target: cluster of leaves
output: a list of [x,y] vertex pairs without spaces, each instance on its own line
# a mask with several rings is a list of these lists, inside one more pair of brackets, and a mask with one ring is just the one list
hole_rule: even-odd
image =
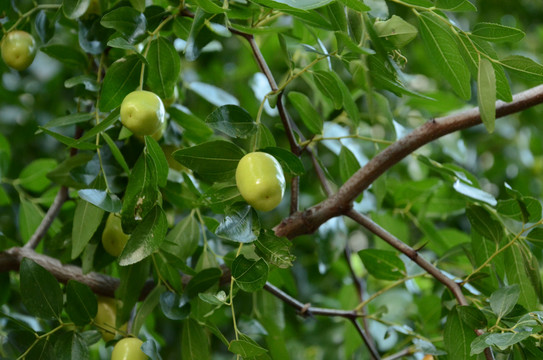
[[[433,354],[440,359],[473,359],[488,347],[513,359],[541,359],[543,289],[540,276],[543,242],[541,187],[536,177],[518,176],[519,166],[534,167],[534,154],[543,150],[537,126],[518,116],[502,127],[495,124],[495,102],[513,100],[509,77],[531,84],[543,81],[543,67],[531,58],[509,53],[527,49],[525,33],[515,27],[487,21],[468,0],[326,0],[182,1],[42,0],[2,2],[0,9],[2,30],[21,29],[32,33],[40,44],[40,53],[29,70],[19,74],[0,64],[3,82],[0,87],[0,250],[23,246],[36,233],[60,188],[69,188],[70,200],[65,202],[36,251],[81,268],[84,274],[102,273],[119,278],[117,325],[130,321],[129,333],[146,339],[143,349],[152,358],[206,359],[233,356],[258,359],[371,357],[352,325],[328,317],[301,323],[293,310],[263,288],[269,282],[302,301],[329,308],[355,309],[366,316],[367,328],[382,354],[408,349],[407,355]],[[438,146],[425,148],[374,182],[354,203],[355,210],[371,214],[372,219],[460,282],[471,305],[458,306],[450,292],[411,261],[353,223],[334,217],[313,235],[290,240],[276,236],[271,228],[288,215],[287,200],[272,213],[258,213],[242,201],[233,177],[239,160],[247,151],[265,151],[278,159],[289,179],[300,177],[300,193],[292,191],[303,208],[325,199],[314,173],[319,166],[333,189],[348,180],[371,157],[429,117],[460,109],[469,102],[478,103],[487,133],[477,129],[442,140]],[[23,259],[18,273],[0,273],[3,341],[0,353],[3,357],[98,359],[112,350],[100,341],[99,326],[92,321],[96,313],[96,298],[88,286],[70,279],[63,289],[46,268],[49,263]],[[126,95],[140,87],[158,94],[167,106],[168,124],[162,140],[134,137],[119,121],[119,106]],[[124,231],[132,236],[118,259],[106,254],[100,240],[108,213],[120,213]],[[353,285],[351,271],[368,284],[361,300]],[[340,256],[346,246],[357,251],[347,259]],[[283,80],[276,84],[269,70]],[[149,278],[156,286],[148,292]]]

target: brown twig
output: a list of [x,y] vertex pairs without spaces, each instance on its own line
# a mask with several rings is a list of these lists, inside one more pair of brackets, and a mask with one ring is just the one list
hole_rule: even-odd
[[384,358],[381,360],[395,360],[400,359],[406,356],[414,354],[414,351],[412,347],[408,347],[398,352]]
[[[322,223],[333,217],[342,215],[350,210],[352,201],[366,189],[381,175],[387,170],[420,147],[445,135],[480,124],[481,120],[478,108],[474,108],[463,112],[431,120],[397,141],[373,158],[363,167],[354,174],[338,191],[335,195],[304,211],[296,213],[285,219],[275,228],[276,235],[291,238],[301,235],[312,233],[318,229]],[[515,95],[512,102],[505,103],[499,100],[496,104],[496,114],[497,118],[521,111],[539,104],[543,103],[543,84]]]
[[51,206],[48,210],[38,227],[24,247],[30,249],[35,249],[38,245],[41,240],[45,235],[55,219],[58,215],[63,204],[68,198],[68,188],[64,186],[61,186]]

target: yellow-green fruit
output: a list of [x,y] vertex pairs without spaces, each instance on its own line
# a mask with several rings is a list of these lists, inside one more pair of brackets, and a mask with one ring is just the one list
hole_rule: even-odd
[[278,162],[272,155],[261,152],[253,152],[246,155],[240,160],[236,170],[236,183],[239,191],[247,203],[257,210],[264,211],[269,211],[277,207],[282,200],[285,188],[285,180],[282,168]]
[[7,34],[2,41],[1,48],[1,53],[3,61],[10,67],[16,70],[21,71],[29,67],[32,63],[36,54],[36,44],[32,35],[24,31],[16,30],[17,31],[12,31]]
[[118,341],[113,350],[111,360],[147,360],[148,356],[141,350],[141,346],[143,343],[140,339],[136,338],[125,338]]
[[[98,297],[98,304],[97,313],[94,319],[95,323],[99,326],[99,330],[102,334],[102,338],[107,342],[113,340],[117,332],[115,327],[116,321],[116,300],[112,298],[104,297]],[[127,324],[125,324],[119,329],[126,332]]]
[[102,244],[105,250],[111,255],[117,257],[121,254],[130,236],[124,233],[122,229],[121,222],[121,218],[113,213],[110,213],[106,221],[105,227],[102,236]]
[[129,130],[136,135],[144,136],[145,135],[152,135],[159,130],[165,122],[165,111],[164,106],[160,97],[152,92],[141,90],[129,93],[124,99],[121,105],[120,115],[122,124]]
[[[151,135],[150,135],[154,140],[159,141],[162,137],[164,133],[167,126],[167,122],[165,121],[160,128],[156,132]],[[138,139],[142,142],[144,142],[144,136],[138,135],[136,135]]]

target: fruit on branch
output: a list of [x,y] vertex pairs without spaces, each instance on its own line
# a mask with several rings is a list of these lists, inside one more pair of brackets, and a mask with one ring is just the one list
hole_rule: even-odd
[[147,355],[141,350],[141,346],[143,343],[140,339],[136,338],[125,338],[118,341],[113,350],[111,360],[145,360],[149,359]]
[[257,210],[264,211],[269,211],[277,207],[282,200],[285,188],[285,180],[282,168],[278,161],[272,155],[262,152],[253,152],[245,155],[239,162],[237,167],[235,176],[238,189],[245,201]]
[[[164,122],[160,128],[154,133],[150,135],[154,140],[159,141],[162,137],[166,129],[167,125],[167,121],[164,121]],[[144,137],[145,136],[140,135],[136,135],[136,136],[140,141],[144,143],[145,142]]]
[[1,52],[2,58],[6,65],[16,70],[21,71],[27,69],[32,63],[35,57],[37,48],[35,41],[32,35],[24,31],[16,30],[8,33],[2,41],[1,48]]
[[124,99],[121,105],[120,115],[122,124],[129,130],[136,135],[144,136],[145,135],[153,135],[162,128],[165,122],[165,111],[163,103],[159,96],[152,92],[143,90],[138,90],[128,94]]
[[122,229],[121,222],[121,218],[113,213],[110,213],[106,221],[105,227],[102,236],[102,244],[105,250],[111,255],[117,257],[121,254],[130,236],[124,233]]
[[428,354],[424,356],[423,360],[434,360],[434,359],[433,355],[430,355]]
[[[95,324],[98,325],[100,331],[105,342],[112,341],[117,333],[116,328],[116,308],[117,302],[115,299],[106,297],[98,297],[98,308],[97,313],[94,319]],[[127,324],[125,324],[119,329],[125,332],[127,328]]]

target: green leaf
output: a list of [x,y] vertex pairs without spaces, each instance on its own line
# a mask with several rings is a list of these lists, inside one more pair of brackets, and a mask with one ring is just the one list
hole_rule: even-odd
[[180,70],[180,62],[179,55],[170,41],[163,37],[159,37],[150,43],[146,58],[149,64],[146,83],[153,92],[163,99],[166,99],[171,96],[178,81]]
[[357,171],[360,169],[360,164],[353,153],[345,146],[341,146],[339,157],[339,170],[340,176],[342,181],[345,182]]
[[185,290],[185,294],[191,299],[197,296],[198,294],[207,290],[211,287],[219,284],[219,280],[222,275],[222,271],[218,268],[215,267],[211,268],[207,268],[202,270],[192,277]]
[[260,231],[260,222],[257,213],[253,210],[251,206],[241,206],[233,209],[223,220],[215,231],[216,235],[223,239],[243,243],[249,243],[256,240]]
[[521,249],[521,245],[517,242],[516,242],[504,252],[504,261],[505,273],[509,285],[518,284],[520,290],[520,294],[518,300],[518,304],[519,304],[529,311],[537,309],[537,296],[534,288],[526,271],[525,259],[521,253],[527,249]]
[[499,221],[494,219],[494,217],[483,207],[475,205],[467,206],[466,213],[467,217],[473,229],[486,238],[495,242],[499,244],[504,234],[503,227]]
[[487,325],[487,320],[485,316],[482,311],[477,308],[473,306],[458,306],[457,309],[459,315],[463,323],[467,325],[470,329],[484,329]]
[[412,25],[397,15],[393,15],[391,18],[385,21],[376,21],[374,25],[375,30],[378,36],[386,39],[395,49],[401,49],[415,38],[418,33],[417,28]]
[[543,228],[533,228],[526,236],[526,239],[539,248],[543,249]]
[[156,206],[148,212],[140,223],[136,226],[119,259],[119,264],[122,266],[130,265],[139,262],[157,250],[158,250],[165,237],[168,227],[165,213],[163,211],[159,206]]
[[[97,134],[103,133],[107,129],[120,119],[120,108],[118,107],[110,113],[105,119],[88,131],[87,130],[79,140],[79,142],[84,141],[88,139],[95,138]],[[122,98],[121,101],[122,103]]]
[[132,327],[131,332],[135,334],[139,334],[141,328],[145,322],[149,315],[151,315],[156,306],[159,305],[161,296],[166,290],[165,286],[159,285],[152,290],[139,307],[136,313]]
[[198,246],[200,235],[200,231],[198,223],[194,216],[189,215],[177,223],[173,229],[167,234],[165,241],[162,245],[162,249],[174,255],[183,260],[185,260],[195,252]]
[[131,233],[136,226],[155,205],[158,200],[157,175],[156,167],[152,158],[144,152],[139,157],[131,172],[125,193],[121,215],[123,227],[123,231],[128,234]]
[[64,0],[62,8],[64,13],[67,18],[72,19],[76,19],[84,15],[88,8],[90,4],[91,0]]
[[332,75],[332,72],[328,71],[317,70],[312,73],[315,84],[324,96],[332,100],[335,108],[340,109],[343,104],[343,95],[341,90],[337,82],[337,78]]
[[397,254],[393,251],[374,249],[366,249],[358,252],[358,253],[368,272],[378,279],[389,280],[399,280],[407,275],[404,262],[399,258]]
[[76,113],[57,118],[50,121],[43,126],[48,129],[56,127],[63,127],[80,123],[89,121],[94,118],[94,115],[90,113]]
[[115,143],[107,133],[103,132],[102,131],[101,135],[104,139],[108,145],[115,159],[122,168],[128,175],[130,174],[130,170],[121,152]]
[[224,105],[213,111],[206,119],[206,123],[214,129],[234,138],[240,137],[241,138],[246,138],[255,133],[257,129],[257,125],[253,120],[249,113],[244,109],[235,105]]
[[365,12],[371,10],[371,8],[363,3],[363,1],[353,0],[340,0],[343,4],[351,9],[361,12]]
[[159,144],[153,138],[149,136],[145,136],[146,149],[149,155],[152,159],[156,167],[157,179],[158,186],[162,187],[166,187],[168,173],[169,169],[168,163],[166,157]]
[[523,39],[525,35],[525,33],[518,29],[494,23],[479,23],[474,26],[472,33],[473,36],[476,36],[485,40],[498,43],[505,42],[517,42]]
[[296,110],[300,115],[302,121],[308,129],[312,134],[321,134],[323,127],[323,121],[321,117],[314,107],[311,102],[307,96],[298,92],[292,91],[288,93],[288,98],[291,103]]
[[235,354],[241,355],[242,357],[247,358],[259,356],[266,353],[268,351],[255,343],[243,340],[232,340],[228,348],[229,351]]
[[100,95],[99,107],[101,111],[110,111],[119,106],[120,106],[125,96],[136,89],[138,87],[141,73],[141,60],[135,55],[129,55],[118,60],[110,66],[103,81],[102,87]]
[[174,121],[183,128],[184,131],[183,134],[187,139],[194,143],[200,143],[206,141],[213,134],[213,130],[202,120],[195,116],[179,109],[174,106],[169,108],[168,107],[168,112]]
[[191,307],[189,299],[186,295],[180,296],[171,292],[165,292],[161,294],[160,299],[161,310],[166,317],[171,320],[183,320],[188,318],[191,311]]
[[194,19],[191,25],[190,30],[185,49],[185,56],[188,61],[195,61],[199,56],[202,50],[213,38],[211,31],[205,26],[207,21],[208,21],[207,17],[211,15],[205,13],[205,11],[201,8],[199,6],[195,12]]
[[489,133],[493,132],[495,127],[496,113],[496,109],[495,105],[496,99],[496,78],[494,68],[491,62],[485,58],[481,57],[479,65],[479,70],[477,84],[478,82],[478,103],[482,121]]
[[74,280],[69,280],[66,286],[66,311],[71,320],[78,326],[83,326],[90,323],[92,319],[94,319],[97,313],[97,302],[96,297],[90,288],[86,285]]
[[277,237],[271,230],[262,230],[255,243],[255,253],[260,256],[269,264],[284,269],[292,267],[295,256],[290,254],[289,249],[292,244],[289,240],[283,237]]
[[70,360],[75,359],[82,360],[86,360],[90,359],[90,353],[89,348],[85,340],[82,335],[77,332],[73,331],[69,331],[60,335],[54,342],[54,347],[55,359],[62,360]]
[[519,331],[521,332],[507,333],[497,333],[491,334],[485,338],[485,343],[496,346],[502,349],[504,349],[520,342],[531,336],[531,332],[527,331]]
[[282,148],[274,147],[265,147],[259,151],[265,152],[275,157],[278,161],[283,169],[290,174],[299,176],[305,174],[305,169],[303,164],[301,160],[295,155],[292,152]]
[[23,258],[20,267],[20,293],[25,295],[21,298],[22,302],[30,313],[37,317],[45,319],[60,319],[63,306],[63,295],[59,284],[52,274],[32,260],[28,258]]
[[462,322],[456,306],[448,314],[444,330],[444,337],[445,349],[447,352],[450,359],[461,360],[475,360],[475,357],[470,355],[470,345],[475,338],[477,337],[474,331]]
[[77,202],[75,210],[72,231],[72,243],[71,258],[74,259],[79,256],[100,225],[104,212],[104,210],[80,198]]
[[11,150],[10,145],[7,139],[4,135],[0,133],[0,179],[4,177],[8,170],[10,164],[11,158]]
[[132,42],[144,35],[146,31],[147,23],[145,16],[140,12],[134,8],[125,6],[114,9],[103,16],[100,22],[102,26],[115,30],[122,34],[126,39]]
[[268,265],[262,258],[257,261],[248,259],[242,254],[236,258],[232,264],[232,277],[241,290],[248,292],[254,292],[263,288],[267,280],[268,274]]
[[531,81],[543,81],[543,66],[540,64],[529,58],[517,55],[512,55],[500,60],[501,65],[502,65],[512,73],[518,76],[519,78]]
[[122,266],[118,267],[120,281],[120,285],[115,292],[115,299],[122,299],[122,302],[118,302],[117,315],[117,324],[123,324],[129,320],[132,311],[139,298],[144,285],[148,278],[150,266],[150,261],[144,260],[128,266]]
[[220,140],[214,140],[195,146],[179,150],[173,153],[173,157],[183,165],[191,169],[203,178],[211,181],[226,180],[233,178],[238,163],[244,154],[243,150],[231,142]]
[[29,240],[36,230],[40,224],[44,216],[44,214],[40,207],[36,204],[25,199],[21,198],[19,212],[19,224],[20,234],[22,239],[25,243]]
[[439,17],[429,12],[425,12],[419,15],[419,30],[429,55],[440,72],[451,85],[456,93],[462,98],[467,100],[471,97],[470,80],[470,73],[457,47],[454,35],[448,26],[447,27]]
[[146,1],[144,0],[130,0],[130,3],[136,10],[143,13],[146,7]]
[[502,318],[510,312],[518,301],[520,293],[519,285],[515,284],[510,286],[504,287],[494,292],[490,297],[490,304],[491,308],[494,313],[498,318]]
[[77,140],[73,138],[65,136],[42,127],[38,128],[43,131],[43,132],[51,136],[68,147],[70,147],[82,150],[95,150],[98,148],[96,144],[86,143],[88,142],[82,142],[81,139]]
[[189,318],[183,322],[183,326],[181,340],[181,354],[183,359],[193,359],[204,360],[211,359],[208,336],[201,325],[196,320]]
[[57,161],[54,159],[41,158],[33,161],[22,170],[19,176],[19,182],[22,187],[27,190],[39,193],[43,192],[51,183],[50,179],[45,176],[57,166]]
[[85,54],[79,51],[77,47],[67,45],[59,44],[49,44],[40,48],[40,51],[53,58],[61,62],[67,66],[77,68],[87,68],[88,60]]
[[120,199],[114,194],[108,193],[107,191],[94,189],[84,189],[77,191],[80,198],[100,208],[105,211],[109,212],[116,213],[121,211],[122,205]]
[[326,5],[332,2],[334,0],[275,0],[274,2],[287,5],[290,7],[301,10],[309,10],[314,9],[325,6]]
[[207,101],[216,106],[221,106],[231,104],[239,106],[239,101],[232,95],[228,92],[216,86],[201,82],[197,81],[193,81],[188,84],[187,87]]
[[439,9],[446,11],[460,12],[477,11],[477,9],[472,3],[467,0],[437,0],[435,6]]
[[[92,77],[88,75],[80,75],[68,79],[64,82],[64,86],[67,88],[72,88],[78,85],[83,85],[86,91],[96,92],[100,89],[96,81],[96,78]],[[92,113],[87,115],[92,116]]]

